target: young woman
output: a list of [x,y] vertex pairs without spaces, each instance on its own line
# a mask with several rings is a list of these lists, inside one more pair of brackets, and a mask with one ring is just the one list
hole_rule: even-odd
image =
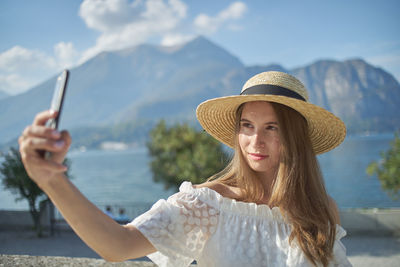
[[[123,227],[119,225],[88,201],[70,182],[62,173],[67,169],[61,164],[71,142],[69,135],[66,131],[60,133],[44,127],[45,122],[55,115],[48,112],[38,114],[32,126],[28,126],[19,140],[22,158],[29,175],[50,197],[67,221],[81,238],[102,257],[110,261],[121,261],[146,255],[160,266],[187,266],[194,260],[201,266],[351,266],[346,257],[346,251],[340,240],[346,233],[340,225],[338,211],[334,201],[327,194],[315,155],[331,150],[342,142],[345,136],[345,127],[342,121],[324,109],[309,103],[306,88],[295,78],[283,72],[265,72],[255,76],[246,82],[240,95],[217,98],[202,102],[197,109],[197,116],[200,123],[207,132],[223,143],[233,148],[235,153],[231,162],[222,172],[213,176],[205,184],[195,185],[185,181],[181,186],[180,191],[166,200],[159,200],[150,210]],[[53,152],[52,160],[42,159],[37,150],[47,150]]]

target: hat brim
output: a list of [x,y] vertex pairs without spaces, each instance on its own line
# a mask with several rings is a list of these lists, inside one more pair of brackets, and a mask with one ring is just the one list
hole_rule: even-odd
[[283,96],[275,95],[265,95],[239,95],[216,98],[208,100],[202,103],[197,107],[196,114],[198,120],[201,125],[208,133],[221,142],[233,148],[235,141],[235,128],[236,112],[239,106],[244,103],[254,101],[265,101],[279,103],[287,106],[299,112],[307,121],[311,140],[315,154],[321,154],[331,150],[340,144],[344,139],[346,135],[346,128],[343,122],[333,114],[323,108],[307,102]]

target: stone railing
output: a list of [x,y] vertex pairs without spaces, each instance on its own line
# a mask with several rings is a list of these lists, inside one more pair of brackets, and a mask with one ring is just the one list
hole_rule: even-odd
[[76,267],[86,266],[95,267],[155,267],[156,265],[151,262],[139,261],[129,261],[117,263],[106,262],[106,261],[100,259],[84,258],[57,257],[41,256],[15,255],[0,255],[0,267],[12,266],[19,267],[32,266],[39,267],[43,266],[48,267],[59,267],[63,266]]
[[[4,255],[0,254],[0,267],[9,267],[7,266],[20,267],[32,266],[39,267],[66,267],[64,266],[73,267],[80,267],[84,266],[91,267],[157,267],[154,263],[147,261],[129,261],[114,263],[105,261],[101,259],[83,258],[60,257],[48,256],[39,256],[17,255]],[[195,267],[196,265],[192,263],[191,267]]]

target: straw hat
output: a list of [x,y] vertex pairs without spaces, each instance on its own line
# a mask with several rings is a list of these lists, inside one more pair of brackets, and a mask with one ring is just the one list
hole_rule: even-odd
[[249,79],[244,85],[240,95],[221,97],[208,100],[200,104],[197,108],[196,113],[198,120],[204,129],[215,138],[230,147],[234,147],[236,111],[241,104],[252,101],[266,101],[278,103],[285,105],[299,112],[302,116],[306,118],[308,124],[310,137],[313,145],[314,153],[319,154],[324,153],[336,147],[344,140],[346,133],[346,128],[343,122],[337,117],[330,112],[316,105],[309,103],[307,90],[299,80],[292,76],[283,72],[271,71],[258,74]]

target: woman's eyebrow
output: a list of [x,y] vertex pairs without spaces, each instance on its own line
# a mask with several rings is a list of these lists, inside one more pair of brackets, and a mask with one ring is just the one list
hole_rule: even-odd
[[[264,123],[267,125],[267,124],[271,124],[278,125],[278,122],[274,121],[272,121]],[[245,118],[243,118],[239,120],[241,121],[239,122],[251,122],[251,121]]]

